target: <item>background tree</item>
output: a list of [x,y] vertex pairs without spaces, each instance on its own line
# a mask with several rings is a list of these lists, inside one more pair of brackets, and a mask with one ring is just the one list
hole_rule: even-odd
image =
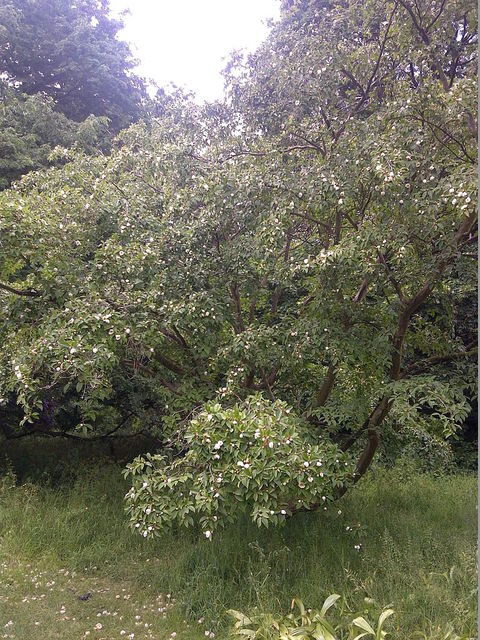
[[108,0],[81,0],[76,2],[61,0],[1,0],[0,8],[0,73],[5,76],[9,84],[29,95],[40,93],[53,98],[57,109],[70,119],[79,122],[91,115],[108,117],[115,132],[139,118],[146,95],[145,84],[131,72],[135,64],[128,44],[116,38],[123,25],[122,21],[110,17]]

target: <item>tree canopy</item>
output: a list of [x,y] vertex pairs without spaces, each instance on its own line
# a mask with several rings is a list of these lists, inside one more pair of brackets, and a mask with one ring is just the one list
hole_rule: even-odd
[[198,106],[181,95],[171,98],[161,116],[135,124],[120,134],[111,156],[88,156],[80,150],[65,151],[62,166],[25,178],[0,196],[0,295],[5,319],[0,328],[0,392],[5,435],[31,432],[96,437],[144,430],[155,435],[163,451],[131,463],[133,486],[127,497],[131,523],[147,537],[175,521],[187,525],[199,520],[207,537],[242,504],[260,525],[278,522],[299,510],[323,508],[366,472],[382,439],[410,430],[424,433],[441,447],[467,416],[474,386],[475,327],[459,327],[455,313],[476,292],[476,13],[471,2],[444,2],[304,0],[284,3],[282,18],[255,55],[233,58],[226,72],[226,103]]
[[115,37],[124,24],[110,15],[108,0],[1,0],[0,5],[0,71],[12,85],[29,95],[40,93],[52,97],[57,109],[72,120],[81,121],[91,115],[108,117],[116,131],[137,119],[140,115],[142,100],[147,96],[143,82],[131,72],[135,64],[128,44]]

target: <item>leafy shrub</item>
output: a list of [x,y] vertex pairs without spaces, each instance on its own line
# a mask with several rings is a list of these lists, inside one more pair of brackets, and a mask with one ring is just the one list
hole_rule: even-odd
[[127,468],[126,475],[132,475],[133,486],[126,496],[131,525],[146,537],[154,535],[162,528],[177,524],[190,527],[198,520],[206,537],[211,538],[213,530],[225,522],[232,522],[242,505],[248,505],[253,520],[259,527],[282,523],[291,514],[315,505],[325,505],[334,499],[339,489],[347,484],[353,473],[353,463],[350,457],[329,441],[311,440],[301,421],[286,403],[279,401],[271,402],[257,394],[230,408],[223,408],[218,404],[209,405],[189,423],[183,436],[185,455],[169,460],[165,454],[149,455],[135,459]]

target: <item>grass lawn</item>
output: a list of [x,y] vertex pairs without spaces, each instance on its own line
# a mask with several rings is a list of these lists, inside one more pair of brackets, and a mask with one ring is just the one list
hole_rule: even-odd
[[[395,639],[418,638],[420,630],[429,638],[443,638],[448,628],[472,638],[476,637],[476,478],[472,475],[437,477],[397,470],[391,473],[378,469],[327,512],[299,515],[278,530],[258,531],[245,517],[209,542],[193,531],[169,532],[154,542],[146,542],[126,529],[122,501],[128,486],[121,476],[121,466],[101,460],[74,463],[63,468],[65,479],[59,482],[50,471],[61,463],[55,459],[43,476],[29,477],[27,456],[25,465],[12,457],[19,476],[16,487],[9,488],[9,478],[0,479],[0,637],[21,640],[61,640],[134,638],[163,640],[175,633],[178,640],[228,636],[228,608],[249,611],[254,607],[278,613],[287,611],[293,595],[301,598],[307,606],[319,607],[328,594],[335,592],[344,596],[343,608],[361,612],[367,598],[372,598],[371,617],[375,618],[381,606],[392,605],[397,615],[387,627]],[[76,596],[91,591],[91,596],[84,602]]]

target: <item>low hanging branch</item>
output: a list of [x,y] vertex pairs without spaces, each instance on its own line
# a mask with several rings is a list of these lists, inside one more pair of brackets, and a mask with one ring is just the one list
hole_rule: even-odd
[[41,296],[42,294],[36,290],[30,289],[18,289],[4,283],[0,283],[0,289],[4,290],[8,292],[16,295],[21,296],[36,298]]

